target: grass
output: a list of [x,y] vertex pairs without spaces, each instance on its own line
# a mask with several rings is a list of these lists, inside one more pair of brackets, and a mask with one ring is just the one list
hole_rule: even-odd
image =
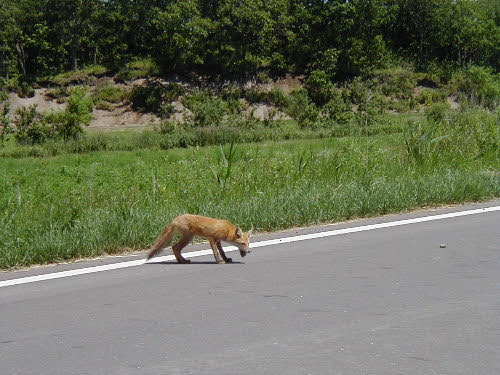
[[73,83],[83,83],[87,84],[95,81],[96,76],[104,74],[109,71],[104,67],[99,65],[89,65],[75,71],[69,71],[56,75],[52,77],[46,77],[39,80],[44,83],[59,85],[67,85]]
[[[247,229],[253,226],[256,230],[267,231],[296,226],[309,225],[408,210],[425,206],[491,199],[500,195],[500,165],[497,152],[479,153],[471,147],[460,151],[453,147],[439,147],[440,143],[433,144],[432,154],[415,161],[408,150],[403,133],[370,136],[355,135],[347,137],[202,147],[179,149],[143,148],[126,151],[100,151],[44,157],[0,157],[0,178],[2,189],[0,196],[0,268],[5,269],[119,252],[124,248],[145,248],[151,245],[164,225],[176,215],[187,212],[226,218]],[[452,142],[454,138],[448,137],[444,142]],[[131,137],[132,131],[124,136]]]
[[116,77],[118,80],[125,81],[140,78],[152,77],[159,74],[159,70],[158,66],[155,61],[149,58],[143,58],[127,63],[118,73]]
[[0,145],[0,157],[16,158],[33,157],[46,157],[67,154],[83,153],[99,151],[128,151],[146,149],[154,149],[158,150],[194,146],[202,146],[235,143],[308,139],[316,139],[321,138],[401,133],[405,130],[407,119],[416,119],[418,115],[407,116],[403,115],[384,115],[377,124],[366,127],[360,127],[336,124],[321,126],[314,128],[300,128],[295,120],[282,120],[272,121],[268,127],[263,122],[253,121],[248,124],[237,122],[226,122],[223,126],[192,127],[179,125],[166,133],[155,129],[151,126],[140,132],[133,130],[115,131],[92,129],[87,129],[83,138],[69,141],[53,140],[34,146],[22,146],[15,144],[12,137]]

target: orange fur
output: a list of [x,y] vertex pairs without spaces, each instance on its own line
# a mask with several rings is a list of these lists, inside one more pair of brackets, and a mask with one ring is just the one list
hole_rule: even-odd
[[[185,214],[175,218],[162,232],[148,254],[147,259],[151,258],[170,242],[175,233],[180,233],[181,239],[172,247],[175,257],[179,263],[190,263],[190,261],[183,258],[181,254],[182,249],[190,242],[195,235],[209,240],[215,259],[217,263],[228,263],[232,261],[231,258],[226,257],[221,244],[221,241],[227,242],[238,247],[241,256],[243,257],[251,251],[249,247],[249,237],[252,231],[244,232],[238,227],[226,220],[216,219],[197,215]],[[222,260],[218,257],[220,253]]]

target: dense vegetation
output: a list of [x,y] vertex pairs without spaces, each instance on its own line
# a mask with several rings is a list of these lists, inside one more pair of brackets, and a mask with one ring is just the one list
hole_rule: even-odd
[[489,66],[498,71],[500,57],[499,8],[496,0],[265,0],[144,0],[3,0],[0,4],[0,77],[28,79],[50,75],[91,65],[101,65],[112,71],[117,71],[127,63],[139,58],[151,57],[162,74],[196,73],[216,77],[235,79],[266,77],[285,73],[302,74],[321,69],[337,79],[356,76],[404,59],[420,69],[427,71],[444,66],[452,68],[474,65]]

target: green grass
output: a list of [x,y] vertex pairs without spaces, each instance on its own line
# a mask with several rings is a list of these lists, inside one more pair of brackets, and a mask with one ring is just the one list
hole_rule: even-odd
[[102,85],[97,87],[95,93],[93,94],[93,98],[94,102],[102,101],[112,103],[119,103],[125,99],[127,94],[125,89],[121,87],[113,85],[108,84]]
[[271,126],[267,126],[262,122],[254,121],[248,124],[241,122],[228,122],[218,127],[212,126],[202,127],[180,126],[166,134],[156,131],[154,126],[149,126],[144,130],[134,130],[130,129],[118,131],[87,129],[82,139],[65,141],[61,140],[52,140],[36,146],[24,146],[15,144],[12,136],[0,146],[0,157],[16,158],[33,157],[45,157],[65,154],[84,153],[98,151],[127,151],[147,149],[154,149],[158,150],[192,146],[201,146],[236,143],[289,140],[355,136],[401,133],[407,126],[406,121],[410,118],[415,119],[417,115],[408,116],[404,115],[385,115],[380,118],[378,123],[367,127],[334,124],[309,128],[300,128],[295,120],[279,120],[271,122]]
[[52,77],[46,77],[41,79],[40,81],[46,83],[58,85],[67,85],[73,83],[89,83],[89,79],[92,83],[96,76],[104,74],[109,71],[104,67],[99,65],[90,65],[75,71],[68,71],[57,75]]
[[165,150],[158,148],[123,151],[101,151],[45,157],[0,158],[0,268],[5,269],[119,252],[124,248],[145,248],[151,245],[164,225],[176,215],[187,212],[226,218],[247,229],[253,226],[257,230],[266,231],[403,211],[425,206],[491,199],[500,195],[500,182],[498,152],[479,153],[472,147],[460,151],[452,147],[433,148],[432,153],[416,162],[407,150],[403,134],[382,134],[375,136],[354,136],[342,138],[273,142],[234,145],[232,154],[229,145]]
[[122,81],[131,80],[139,78],[144,78],[151,77],[155,76],[159,74],[159,70],[158,66],[155,61],[149,58],[145,58],[141,59],[138,59],[134,61],[127,63],[118,73],[116,77],[117,79]]

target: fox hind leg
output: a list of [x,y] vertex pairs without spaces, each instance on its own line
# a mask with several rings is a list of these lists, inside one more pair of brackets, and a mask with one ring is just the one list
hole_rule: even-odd
[[184,258],[181,254],[182,249],[190,243],[194,235],[184,234],[183,235],[179,241],[174,245],[173,245],[172,249],[178,263],[185,264],[191,263],[191,261]]

